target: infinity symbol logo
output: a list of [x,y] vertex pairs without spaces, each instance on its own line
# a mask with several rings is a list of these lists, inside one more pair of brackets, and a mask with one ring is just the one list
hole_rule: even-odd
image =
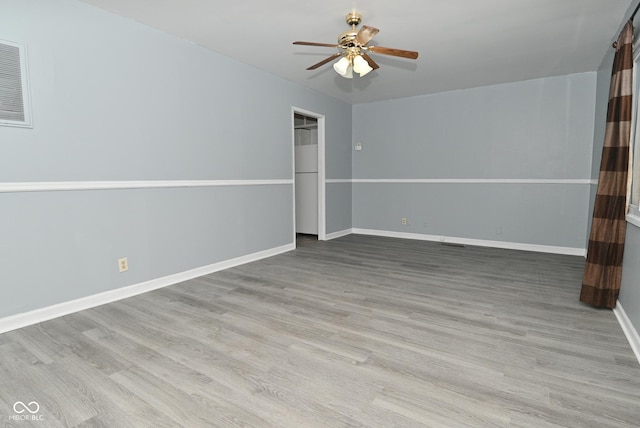
[[34,414],[38,412],[40,407],[38,403],[34,401],[30,402],[27,404],[21,401],[16,401],[13,406],[13,409],[15,413],[20,414],[24,412],[25,410],[32,414]]

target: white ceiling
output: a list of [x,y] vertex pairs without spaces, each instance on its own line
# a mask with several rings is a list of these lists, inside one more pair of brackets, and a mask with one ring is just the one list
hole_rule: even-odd
[[[258,68],[354,104],[535,78],[597,70],[632,0],[369,0],[313,0],[82,0],[89,3],[193,42]],[[345,79],[337,75],[329,64],[314,71],[304,70],[337,51],[330,48],[291,45],[294,40],[335,43],[338,35],[349,28],[343,19],[353,8],[363,15],[363,24],[381,29],[371,44],[420,52],[418,61],[381,55],[371,55],[381,68],[361,78]]]

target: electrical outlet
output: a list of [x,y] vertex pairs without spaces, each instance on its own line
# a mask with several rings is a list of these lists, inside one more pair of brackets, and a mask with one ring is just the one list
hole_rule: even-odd
[[125,258],[122,258],[118,259],[119,272],[121,273],[124,272],[128,271],[128,260],[125,256]]
[[401,224],[403,225],[407,225],[407,220],[404,216],[401,220]]

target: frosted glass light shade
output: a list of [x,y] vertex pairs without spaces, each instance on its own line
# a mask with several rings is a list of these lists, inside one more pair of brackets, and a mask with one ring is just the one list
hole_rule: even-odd
[[368,63],[362,56],[359,55],[354,58],[353,63],[353,67],[354,71],[358,73],[361,77],[373,70],[373,69]]
[[350,61],[345,57],[343,57],[333,65],[334,70],[339,74],[344,77],[348,77],[346,75],[350,66]]

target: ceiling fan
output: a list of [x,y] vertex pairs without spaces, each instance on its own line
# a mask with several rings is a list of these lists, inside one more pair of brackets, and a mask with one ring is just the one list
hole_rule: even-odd
[[378,46],[368,44],[380,30],[374,27],[367,26],[363,25],[358,32],[355,27],[361,23],[361,15],[353,11],[346,16],[346,23],[351,26],[351,30],[342,33],[338,38],[338,44],[333,44],[298,41],[293,42],[294,45],[300,45],[338,48],[340,51],[321,61],[307,68],[307,70],[314,70],[329,62],[340,57],[343,57],[332,66],[337,73],[346,78],[353,78],[353,70],[362,77],[371,71],[379,68],[378,64],[369,56],[367,52],[371,53],[388,55],[412,59],[417,59],[418,52]]

